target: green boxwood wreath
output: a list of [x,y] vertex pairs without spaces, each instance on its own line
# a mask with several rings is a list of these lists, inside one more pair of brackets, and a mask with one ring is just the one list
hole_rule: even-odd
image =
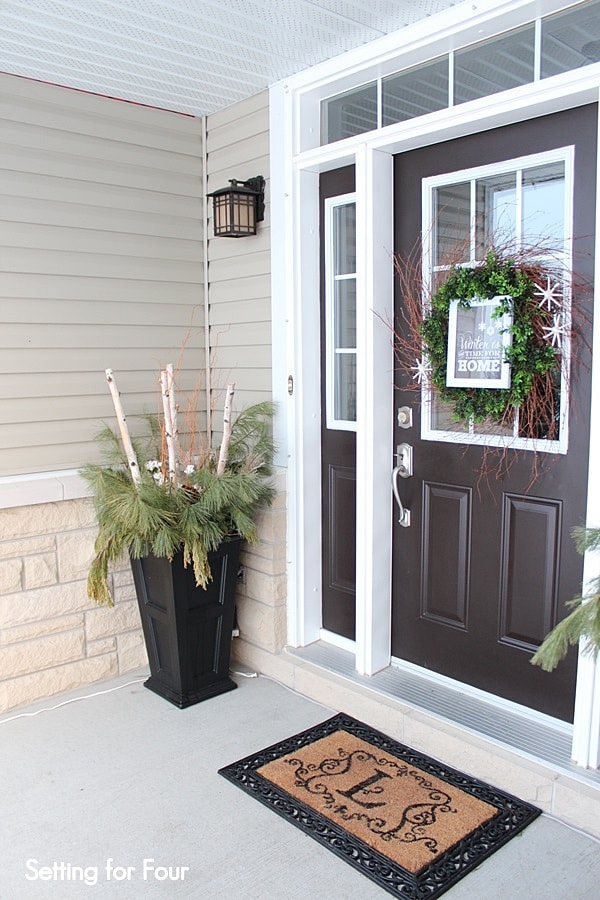
[[[430,365],[429,380],[441,400],[452,404],[454,419],[481,422],[487,419],[505,423],[512,420],[515,408],[524,406],[538,395],[542,398],[541,408],[554,409],[560,381],[561,356],[559,350],[549,342],[543,331],[552,325],[553,313],[539,303],[539,279],[548,275],[533,266],[518,264],[490,250],[484,263],[474,268],[453,267],[448,278],[431,297],[430,306],[420,327],[425,357]],[[489,298],[507,294],[512,300],[500,305],[493,315],[498,318],[508,311],[512,314],[512,345],[504,351],[511,368],[511,383],[509,389],[446,387],[449,306],[457,298],[466,306],[475,298]],[[549,422],[541,430],[547,433]]]

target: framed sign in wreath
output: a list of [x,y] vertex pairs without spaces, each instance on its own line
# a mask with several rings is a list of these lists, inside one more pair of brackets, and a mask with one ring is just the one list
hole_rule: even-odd
[[512,305],[512,298],[507,296],[465,301],[458,299],[451,301],[449,309],[446,386],[451,387],[506,389],[510,387],[511,368],[506,357],[506,350],[510,347],[512,316],[510,312],[503,312],[507,305]]

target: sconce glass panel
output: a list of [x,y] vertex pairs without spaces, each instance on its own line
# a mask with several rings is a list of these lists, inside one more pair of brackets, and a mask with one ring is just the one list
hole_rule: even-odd
[[214,205],[214,236],[233,236],[237,237],[256,234],[256,194],[240,192],[234,189],[229,189],[221,193],[217,192],[213,197]]

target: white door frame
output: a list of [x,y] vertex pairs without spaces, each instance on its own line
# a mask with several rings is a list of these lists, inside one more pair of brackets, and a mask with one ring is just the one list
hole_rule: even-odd
[[[349,164],[356,166],[358,387],[357,402],[357,505],[356,670],[362,674],[371,675],[390,663],[392,512],[390,483],[393,455],[393,356],[391,334],[393,311],[393,271],[392,158],[395,153],[599,100],[600,67],[595,65],[330,145],[300,151],[303,126],[318,124],[318,103],[309,101],[316,84],[326,93],[326,79],[320,66],[271,89],[271,195],[273,290],[274,396],[285,411],[278,437],[281,448],[280,461],[288,470],[288,643],[299,648],[319,639],[321,624],[321,497],[316,485],[320,483],[320,367],[314,339],[319,333],[319,172]],[[579,664],[573,738],[573,759],[580,765],[597,767],[600,763],[600,666],[583,655]],[[592,382],[590,461],[600,459],[600,314],[595,316]],[[588,488],[588,525],[600,526],[600,474],[591,463]],[[600,570],[600,561],[588,554],[585,560],[585,579],[590,579]],[[600,286],[600,214],[597,209],[596,250],[596,284]],[[330,61],[324,74],[342,71],[344,58],[339,58],[337,70]],[[288,393],[289,377],[293,378],[293,393]]]

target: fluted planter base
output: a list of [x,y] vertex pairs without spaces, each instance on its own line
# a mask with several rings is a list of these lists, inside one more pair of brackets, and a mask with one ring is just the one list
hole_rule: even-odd
[[184,569],[182,554],[178,553],[172,560],[153,556],[131,559],[131,563],[151,672],[144,686],[181,708],[186,707],[237,688],[229,676],[230,653],[235,610],[235,597],[241,538],[233,538],[208,556],[213,577],[206,589],[197,587],[191,565]]

